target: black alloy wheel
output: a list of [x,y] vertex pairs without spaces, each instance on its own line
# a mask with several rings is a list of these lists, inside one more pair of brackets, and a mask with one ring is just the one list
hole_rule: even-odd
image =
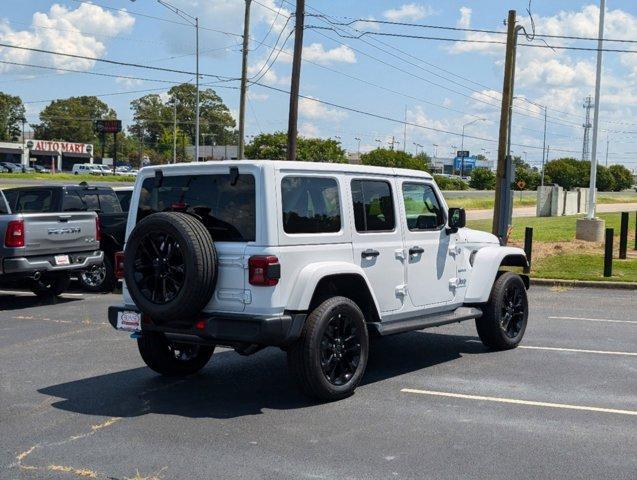
[[185,279],[185,270],[183,253],[177,240],[169,234],[161,232],[151,232],[142,239],[136,252],[134,263],[135,268],[134,279],[139,291],[147,300],[156,304],[166,304],[175,298],[183,287]]
[[501,326],[506,336],[512,339],[516,338],[519,334],[525,319],[525,308],[523,300],[524,293],[520,288],[520,284],[510,284],[506,289],[503,296],[501,307]]
[[341,386],[349,382],[357,370],[361,356],[361,340],[362,334],[353,319],[347,313],[335,313],[328,323],[323,334],[320,345],[320,361],[322,370],[325,377],[332,385]]

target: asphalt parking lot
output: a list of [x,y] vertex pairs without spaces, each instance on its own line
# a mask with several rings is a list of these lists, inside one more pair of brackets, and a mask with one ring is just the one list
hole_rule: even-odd
[[487,352],[478,340],[472,322],[374,340],[366,378],[353,397],[332,404],[317,404],[304,399],[288,382],[285,353],[272,348],[247,358],[222,349],[199,375],[185,379],[163,379],[144,367],[133,341],[106,324],[106,306],[118,302],[118,295],[68,294],[54,304],[42,304],[31,294],[0,292],[0,478],[212,479],[301,478],[323,479],[454,478],[637,478],[637,294],[633,291],[584,289],[560,290],[538,287],[531,289],[531,317],[522,347],[508,352]]

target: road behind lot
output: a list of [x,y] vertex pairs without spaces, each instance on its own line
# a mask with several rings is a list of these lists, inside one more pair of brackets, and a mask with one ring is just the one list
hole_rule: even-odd
[[353,398],[330,404],[317,404],[305,399],[289,384],[284,353],[274,348],[247,358],[230,351],[219,351],[201,374],[187,379],[162,379],[143,366],[132,340],[105,324],[106,306],[118,302],[118,295],[67,295],[55,305],[41,305],[33,295],[0,293],[0,478],[223,479],[288,478],[357,479],[420,478],[637,478],[637,295],[633,292],[588,289],[560,291],[536,287],[531,292],[531,316],[523,348],[505,352],[488,352],[478,343],[473,322],[374,340],[367,374]]

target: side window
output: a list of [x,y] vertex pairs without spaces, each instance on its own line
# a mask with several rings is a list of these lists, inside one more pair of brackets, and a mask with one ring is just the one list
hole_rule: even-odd
[[88,194],[79,194],[81,198],[85,203],[86,207],[89,211],[96,211],[100,210],[100,207],[97,193],[92,193]]
[[354,209],[355,224],[357,232],[388,231],[392,231],[395,226],[394,206],[390,184],[386,181],[368,180],[353,180],[351,185]]
[[6,199],[10,209],[15,212],[16,211],[17,201],[19,193],[18,191],[14,190],[8,190],[4,192],[5,196]]
[[340,204],[338,186],[336,180],[332,178],[314,177],[288,176],[283,178],[281,183],[283,228],[286,233],[294,234],[309,233],[321,233],[338,232],[341,228]]
[[100,193],[99,196],[100,209],[102,213],[122,213],[122,208],[117,197],[114,193]]
[[403,194],[407,225],[410,231],[432,230],[436,230],[444,226],[445,221],[442,209],[432,187],[425,184],[403,183]]
[[87,207],[86,205],[79,195],[74,191],[66,191],[63,199],[62,210],[66,212],[69,211],[86,211]]

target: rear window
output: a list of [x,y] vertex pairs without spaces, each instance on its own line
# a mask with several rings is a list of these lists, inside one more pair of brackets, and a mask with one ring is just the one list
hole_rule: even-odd
[[121,207],[121,208],[124,212],[128,212],[130,208],[130,204],[132,195],[132,191],[124,190],[120,191],[116,191],[116,194],[120,203]]
[[214,240],[243,242],[255,240],[256,222],[256,200],[254,175],[240,174],[233,183],[233,177],[229,174],[204,175],[164,176],[160,186],[155,186],[155,178],[147,178],[143,181],[137,216],[137,222],[153,213],[171,211],[183,211],[198,217],[210,232]]
[[10,191],[4,192],[9,203],[11,210],[15,213],[44,213],[51,212],[53,207],[53,194],[51,190],[47,189],[41,189],[43,190],[23,191]]

